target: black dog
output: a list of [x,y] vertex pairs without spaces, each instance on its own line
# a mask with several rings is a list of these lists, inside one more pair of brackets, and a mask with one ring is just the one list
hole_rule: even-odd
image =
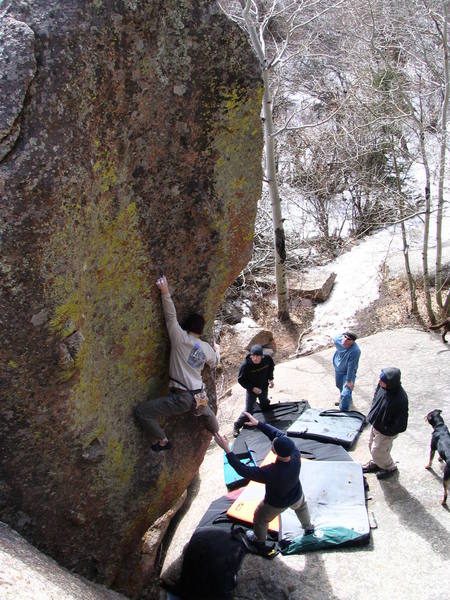
[[437,329],[443,328],[442,334],[441,336],[443,343],[447,343],[446,336],[447,332],[450,332],[450,319],[446,319],[441,323],[434,325],[430,325],[429,329],[435,330],[439,330]]
[[436,451],[436,449],[439,455],[439,460],[445,462],[443,478],[444,496],[441,503],[444,507],[447,502],[447,492],[450,479],[450,433],[441,416],[441,410],[436,409],[430,412],[426,415],[425,419],[433,428],[429,461],[425,468],[430,469]]

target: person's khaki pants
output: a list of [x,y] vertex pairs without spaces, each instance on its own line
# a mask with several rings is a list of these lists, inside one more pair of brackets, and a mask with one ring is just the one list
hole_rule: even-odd
[[397,469],[391,455],[392,445],[397,436],[387,436],[379,432],[372,426],[370,431],[369,440],[369,448],[373,461],[380,469],[389,471]]
[[[267,536],[268,524],[276,517],[286,510],[287,507],[285,508],[274,507],[262,501],[256,509],[254,516],[254,532],[258,541],[264,542]],[[301,524],[303,529],[309,529],[312,527],[308,505],[303,493],[301,497],[297,502],[290,506],[295,512]]]

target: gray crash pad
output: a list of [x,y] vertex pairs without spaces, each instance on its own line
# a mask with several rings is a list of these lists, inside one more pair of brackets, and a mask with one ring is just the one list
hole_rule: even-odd
[[[311,520],[315,527],[314,537],[319,546],[322,537],[331,529],[348,530],[349,536],[342,538],[340,545],[358,544],[369,540],[370,528],[365,499],[363,475],[361,465],[355,462],[302,461],[300,480],[307,500],[311,516]],[[294,511],[289,509],[281,515],[281,527],[283,539],[292,540],[298,536],[303,535],[303,531]]]
[[350,411],[344,412],[337,410],[328,410],[307,408],[287,429],[287,434],[294,437],[302,437],[341,445],[345,448],[351,448],[354,444],[365,425],[365,415],[356,411]]
[[[330,531],[339,531],[339,539],[333,541],[332,546],[359,545],[369,541],[370,528],[365,501],[364,483],[361,465],[352,461],[302,461],[300,478],[315,529],[314,536],[308,536],[308,551],[324,546],[323,539],[329,536]],[[252,522],[253,511],[264,496],[265,488],[263,484],[253,484],[245,487],[229,511],[235,506],[233,514],[234,518],[247,524]],[[288,509],[282,513],[280,524],[273,522],[270,531],[276,531],[279,527],[279,537],[288,541],[294,541],[303,536],[303,529],[293,509]]]

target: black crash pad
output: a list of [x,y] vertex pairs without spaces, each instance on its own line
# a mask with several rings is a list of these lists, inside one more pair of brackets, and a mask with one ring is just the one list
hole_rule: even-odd
[[[296,446],[301,452],[303,458],[308,458],[313,460],[340,461],[352,461],[352,459],[346,450],[341,446],[330,443],[324,443],[316,440],[299,438],[292,437],[292,439]],[[242,429],[239,435],[235,440],[232,449],[235,454],[242,455],[251,452],[254,461],[258,466],[264,459],[271,448],[271,442],[268,437],[258,429],[253,428],[251,429]]]

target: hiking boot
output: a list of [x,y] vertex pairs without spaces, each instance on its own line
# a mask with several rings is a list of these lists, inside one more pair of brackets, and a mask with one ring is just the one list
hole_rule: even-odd
[[167,450],[171,449],[172,446],[170,442],[168,442],[164,445],[162,445],[158,442],[156,443],[151,445],[151,449],[156,452],[166,451]]
[[310,525],[312,526],[304,530],[304,535],[310,535],[314,534],[315,529],[314,525]]
[[238,425],[234,424],[233,431],[233,435],[234,437],[238,437],[240,432],[240,427]]
[[381,470],[380,467],[379,468],[377,464],[372,461],[369,461],[369,462],[362,466],[363,473],[376,473]]
[[396,466],[394,469],[386,470],[379,470],[379,472],[377,472],[377,479],[381,480],[386,479],[390,477],[399,470],[397,468]]

